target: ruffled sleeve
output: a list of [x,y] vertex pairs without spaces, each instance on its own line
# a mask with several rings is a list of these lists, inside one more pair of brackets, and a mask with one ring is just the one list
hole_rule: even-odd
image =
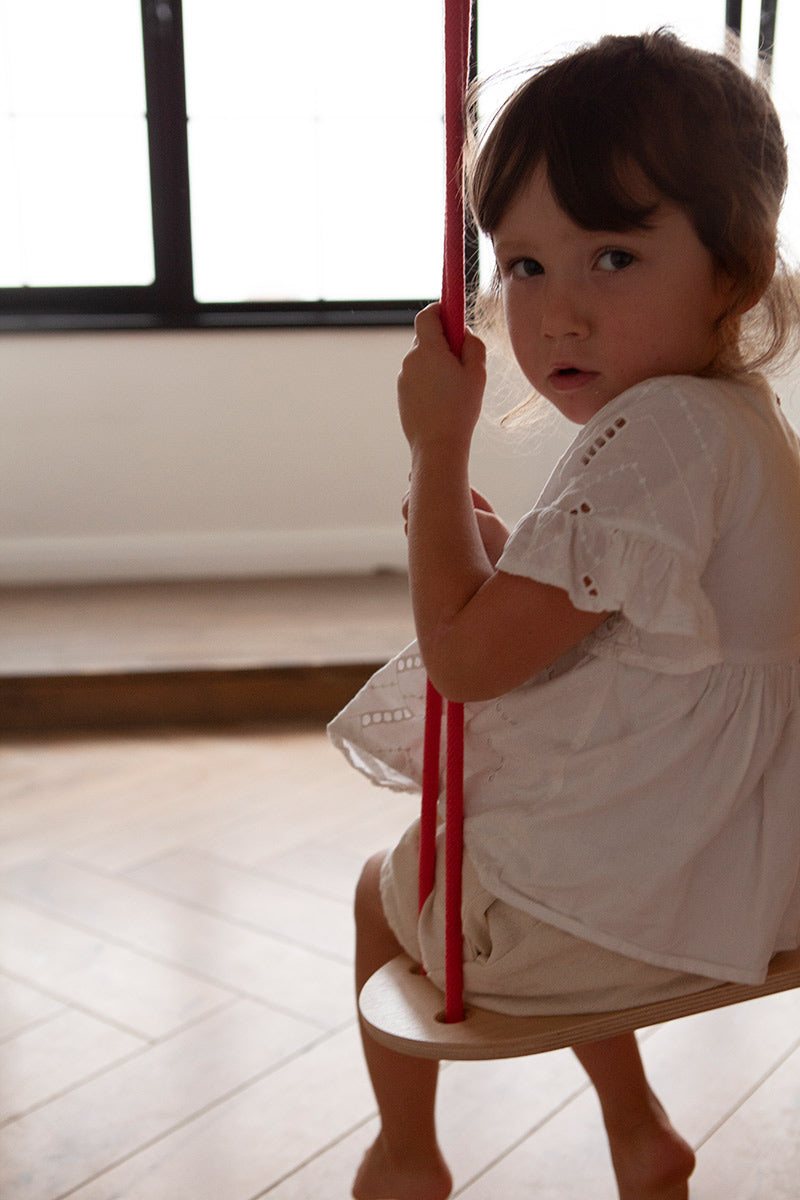
[[616,614],[593,635],[591,650],[636,665],[674,673],[694,671],[721,661],[720,635],[714,608],[703,587],[703,574],[724,521],[736,450],[724,413],[724,386],[714,381],[677,377],[649,381],[622,394],[587,424],[556,467],[535,509],[524,517],[513,532],[497,568],[566,589],[577,609]]

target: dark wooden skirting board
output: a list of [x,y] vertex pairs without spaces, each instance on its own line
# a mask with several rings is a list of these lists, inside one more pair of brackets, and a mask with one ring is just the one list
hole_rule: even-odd
[[348,663],[319,666],[305,665],[263,668],[133,672],[55,676],[0,677],[0,733],[55,732],[68,730],[149,727],[160,725],[221,725],[288,720],[328,721],[355,693],[382,663]]

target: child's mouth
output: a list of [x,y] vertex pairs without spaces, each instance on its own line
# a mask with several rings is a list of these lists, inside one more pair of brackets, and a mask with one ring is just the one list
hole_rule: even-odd
[[587,371],[571,366],[555,368],[550,375],[550,381],[557,390],[567,391],[584,386],[597,378],[598,372]]

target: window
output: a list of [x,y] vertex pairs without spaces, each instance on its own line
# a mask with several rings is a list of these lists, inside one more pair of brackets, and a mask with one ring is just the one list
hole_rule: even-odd
[[432,0],[405,0],[400,8],[364,0],[306,0],[294,6],[272,0],[109,0],[103,5],[75,6],[56,0],[0,0],[0,153],[11,177],[0,204],[0,328],[204,326],[234,324],[404,323],[440,287],[443,87],[441,12]]
[[[442,5],[431,0],[403,0],[401,7],[368,0],[307,0],[295,5],[269,0],[108,0],[102,5],[76,6],[57,0],[0,0],[0,153],[7,181],[0,193],[0,329],[405,323],[439,289],[442,229]],[[740,22],[747,65],[755,64],[759,28],[775,27],[775,0],[577,0],[534,6],[527,0],[493,0],[481,6],[477,50],[481,76],[606,33],[669,25],[690,41],[719,50],[727,23]],[[778,9],[773,83],[789,142],[797,142],[791,47],[800,44],[799,7],[786,3]],[[791,191],[786,226],[800,228],[800,212]],[[488,94],[491,105],[514,83],[506,81]]]
[[417,298],[436,294],[441,253],[442,135],[441,13],[432,0],[403,0],[402,6],[361,0],[285,5],[253,0],[227,0],[223,22],[217,4],[183,0],[195,289],[199,301],[305,302]]

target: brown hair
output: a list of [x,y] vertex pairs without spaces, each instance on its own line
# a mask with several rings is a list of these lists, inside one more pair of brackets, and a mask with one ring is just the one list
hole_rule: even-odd
[[[720,323],[719,349],[712,366],[715,373],[732,373],[776,362],[800,327],[800,305],[786,271],[777,272],[777,223],[788,179],[786,149],[778,116],[766,90],[726,57],[689,47],[667,30],[635,36],[609,36],[539,70],[512,94],[481,139],[472,135],[468,147],[468,199],[477,224],[486,234],[495,231],[507,208],[539,164],[545,164],[553,192],[564,211],[582,228],[615,231],[644,226],[655,208],[632,193],[632,176],[641,175],[657,193],[685,210],[718,269],[733,281],[735,299]],[[477,102],[473,98],[471,128],[476,129]],[[760,302],[744,322],[740,315]]]

